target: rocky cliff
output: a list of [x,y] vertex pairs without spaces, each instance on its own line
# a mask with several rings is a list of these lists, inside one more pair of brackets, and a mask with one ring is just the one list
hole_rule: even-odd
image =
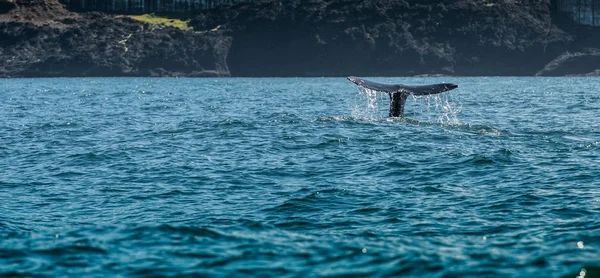
[[270,2],[259,4],[241,4],[234,9],[225,8],[200,15],[191,22],[197,29],[207,29],[219,26],[234,38],[229,58],[229,65],[233,75],[257,76],[368,75],[411,75],[434,74],[465,75],[533,75],[540,72],[550,62],[567,51],[576,39],[574,35],[561,30],[553,21],[549,0],[536,1],[532,4],[521,4],[517,1],[475,1],[471,0],[445,1],[348,0],[344,1],[324,0],[313,0],[300,3],[291,2]]
[[67,11],[55,0],[20,0],[14,1],[0,0],[0,11],[5,11],[0,17],[0,77],[42,77],[65,76],[230,76],[225,59],[231,43],[231,38],[215,33],[199,33],[172,28],[142,24],[126,17],[111,16],[98,13],[88,13],[80,14]]
[[95,13],[73,13],[66,10],[55,0],[0,0],[0,76],[300,76],[340,76],[351,75],[374,76],[435,75],[550,75],[595,74],[600,66],[600,41],[597,29],[574,24],[563,16],[552,11],[550,0],[542,0],[524,4],[520,1],[447,0],[443,1],[421,0],[333,0],[263,1],[225,6],[196,15],[190,23],[194,30],[182,30],[139,23],[125,17]]

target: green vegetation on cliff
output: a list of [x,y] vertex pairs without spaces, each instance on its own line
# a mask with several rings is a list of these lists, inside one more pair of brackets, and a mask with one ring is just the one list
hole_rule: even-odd
[[154,14],[146,14],[142,15],[130,16],[130,17],[135,20],[153,25],[169,26],[178,28],[182,30],[186,30],[190,27],[188,26],[189,20],[184,21],[180,19],[170,18],[158,16]]

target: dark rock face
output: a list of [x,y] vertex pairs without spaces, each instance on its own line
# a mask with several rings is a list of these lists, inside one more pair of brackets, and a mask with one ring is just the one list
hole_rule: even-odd
[[17,8],[17,6],[13,1],[5,0],[0,0],[0,14],[7,13],[13,10],[13,9]]
[[50,20],[70,16],[77,16],[70,13],[56,0],[0,0],[0,6],[2,6],[2,2],[7,3],[8,6],[12,5],[14,7],[1,10],[0,8],[0,16],[5,12],[4,18],[0,18],[3,21],[10,19],[17,21],[22,21],[37,22]]
[[0,76],[12,77],[91,76],[230,76],[225,60],[230,42],[222,37],[210,35],[187,34],[180,30],[172,28],[158,31],[145,26],[123,20],[104,19],[77,23],[76,26],[61,28],[46,26],[36,26],[30,23],[0,23],[0,37],[4,38],[0,43]]
[[508,1],[496,4],[488,4],[484,1],[438,1],[350,0],[345,1],[313,0],[300,3],[275,1],[266,3],[242,4],[202,14],[192,21],[192,25],[198,29],[210,29],[219,26],[234,38],[228,62],[233,76],[279,76],[298,75],[302,76],[321,75],[408,75],[431,74],[475,75],[533,75],[551,60],[565,51],[572,38],[551,23],[549,0],[536,1],[536,4],[518,4]]
[[225,60],[229,46],[229,40],[216,36],[184,35],[182,31],[174,29],[160,31],[146,31],[136,24],[128,24],[121,21],[103,21],[101,25],[97,22],[63,30],[46,26],[34,26],[33,24],[7,23],[0,24],[0,37],[6,38],[11,37],[19,40],[4,40],[0,44],[0,76],[8,77],[97,76],[230,76]]
[[[77,14],[70,13],[59,6],[49,5],[59,10],[55,13],[41,5],[30,6],[36,9],[27,9],[27,5],[20,5],[20,10],[12,15],[16,20],[0,22],[0,77],[104,76],[230,76],[226,61],[231,39],[216,32],[203,34],[167,27],[160,27],[142,24],[131,19],[110,17],[99,13]],[[30,20],[17,20],[28,16]],[[47,13],[37,13],[40,8]]]

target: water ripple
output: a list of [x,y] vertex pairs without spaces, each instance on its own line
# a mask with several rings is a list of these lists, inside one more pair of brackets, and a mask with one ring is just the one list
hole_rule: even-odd
[[0,94],[4,96],[0,130],[0,276],[291,276],[309,276],[521,277],[532,276],[573,277],[585,272],[586,277],[598,276],[600,192],[598,96],[593,95],[600,84],[593,78],[380,78],[382,82],[414,84],[454,82],[462,87],[436,99],[410,99],[405,119],[387,119],[388,99],[385,95],[369,99],[343,78],[237,79],[151,79],[145,78],[0,80]]

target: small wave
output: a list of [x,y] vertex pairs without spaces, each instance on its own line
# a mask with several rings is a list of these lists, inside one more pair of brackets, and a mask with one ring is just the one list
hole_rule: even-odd
[[330,188],[326,188],[318,191],[308,191],[302,190],[298,191],[298,196],[292,197],[278,205],[264,209],[264,211],[271,212],[295,212],[312,213],[321,211],[327,208],[325,204],[336,204],[341,205],[345,203],[345,198],[337,200],[339,195],[347,195],[348,191],[344,189]]
[[421,126],[435,126],[443,128],[447,130],[453,130],[470,134],[475,134],[497,136],[501,136],[507,134],[508,132],[490,126],[466,123],[459,123],[443,121],[429,121],[417,119],[409,117],[388,117],[376,118],[366,117],[344,116],[323,116],[317,118],[317,121],[324,122],[337,122],[360,123],[369,123],[373,124],[386,123],[400,123]]
[[353,211],[355,213],[363,215],[368,215],[377,213],[381,211],[382,211],[382,209],[377,207],[366,207],[364,208],[360,208]]
[[77,122],[65,121],[63,122],[58,122],[46,123],[36,126],[32,126],[28,128],[29,129],[22,131],[24,132],[49,131],[66,129],[70,129],[81,126]]
[[89,255],[92,254],[96,254],[105,255],[109,252],[102,248],[89,245],[89,243],[75,242],[74,245],[70,245],[59,247],[52,248],[48,249],[40,249],[33,252],[41,255],[56,256],[62,256],[72,254],[81,256],[85,254]]
[[297,115],[293,113],[283,112],[276,112],[278,113],[273,113],[266,116],[267,121],[271,123],[289,123],[289,124],[302,122],[301,121],[302,119]]
[[165,237],[170,238],[187,239],[185,238],[191,239],[190,237],[208,238],[218,240],[237,240],[238,237],[230,234],[224,233],[218,230],[205,227],[200,227],[184,225],[161,224],[157,226],[150,225],[146,225],[129,228],[125,228],[119,229],[118,234],[126,236],[118,240],[130,240],[137,241],[143,238],[148,239],[148,237],[153,238],[153,237],[160,238]]
[[507,134],[508,132],[500,130],[490,126],[476,124],[463,123],[459,124],[448,124],[440,125],[446,129],[459,131],[471,134],[489,135],[494,136],[501,136]]
[[384,123],[397,121],[401,121],[405,118],[397,118],[379,117],[345,116],[325,116],[323,117],[318,117],[316,121],[325,122],[339,122],[358,123],[362,124],[363,123]]
[[322,209],[317,206],[313,205],[315,200],[309,196],[302,198],[293,198],[285,201],[281,204],[277,205],[277,206],[265,209],[262,211],[269,212],[291,212],[312,213],[322,211]]
[[254,128],[256,127],[254,122],[249,122],[237,119],[228,119],[220,121],[214,125],[217,127],[226,127],[230,129],[236,127],[242,127],[247,128],[249,127]]
[[355,119],[354,117],[340,116],[325,116],[321,117],[319,117],[318,116],[317,121],[323,122],[338,121],[355,121]]
[[449,167],[455,168],[456,167],[468,167],[469,165],[479,167],[493,166],[495,167],[513,165],[521,162],[522,158],[516,150],[505,148],[500,148],[484,151],[479,151],[472,153],[453,152],[449,154],[453,158],[453,162],[447,162],[443,164],[442,169]]
[[442,124],[422,121],[406,117],[374,117],[352,116],[325,116],[323,117],[318,117],[317,120],[321,122],[332,122],[330,121],[339,122],[343,122],[366,123],[406,123],[418,125],[440,125]]
[[154,105],[145,105],[141,107],[141,111],[148,112],[158,112],[168,110],[170,110],[174,108],[167,105],[156,105],[152,104]]
[[74,171],[65,171],[52,175],[53,177],[62,178],[71,178],[83,176],[85,175],[85,173]]

